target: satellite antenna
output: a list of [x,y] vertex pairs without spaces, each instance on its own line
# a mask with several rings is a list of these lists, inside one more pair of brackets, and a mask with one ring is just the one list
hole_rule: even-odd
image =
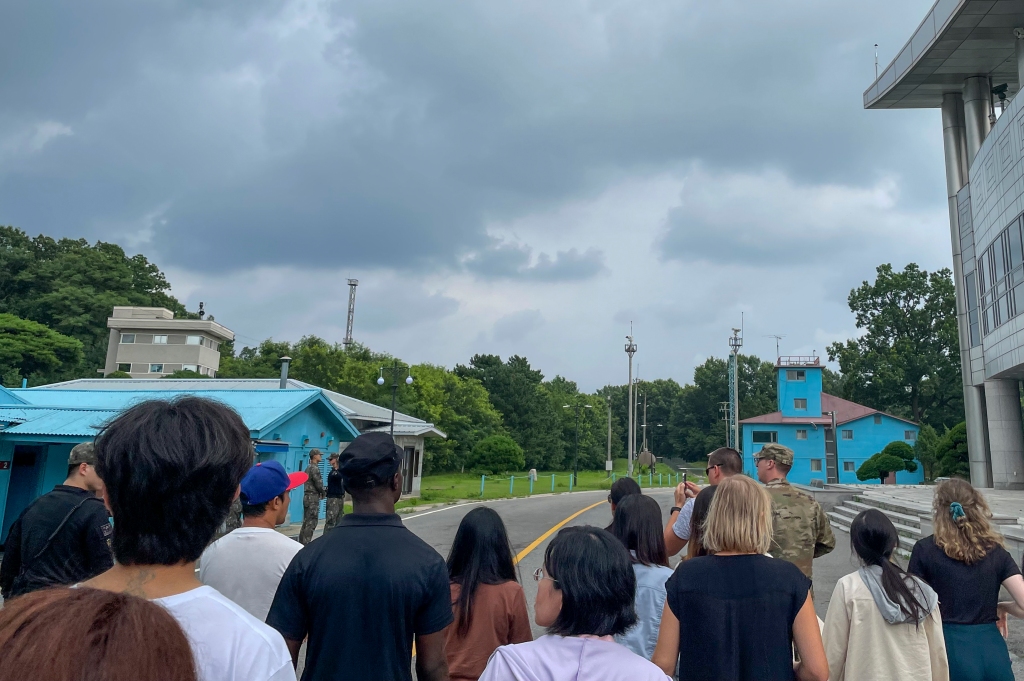
[[348,279],[348,284],[350,289],[347,315],[346,334],[342,344],[346,347],[350,346],[353,342],[353,331],[356,289],[359,283],[357,279]]

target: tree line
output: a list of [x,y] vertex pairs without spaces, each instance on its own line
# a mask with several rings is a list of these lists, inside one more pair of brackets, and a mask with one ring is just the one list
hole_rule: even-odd
[[[158,267],[141,254],[129,256],[116,244],[28,235],[19,229],[0,226],[0,384],[14,388],[24,379],[34,385],[80,377],[96,377],[104,364],[108,335],[106,320],[115,304],[166,307],[180,317],[197,317],[170,294],[170,284]],[[548,379],[523,356],[502,357],[482,353],[452,368],[428,364],[413,365],[414,382],[398,389],[398,410],[435,423],[449,438],[428,440],[425,464],[430,471],[472,470],[476,445],[490,436],[509,436],[522,451],[524,466],[541,470],[568,469],[576,456],[577,410],[579,414],[579,468],[601,468],[607,455],[610,408],[612,457],[623,457],[627,449],[627,385],[607,385],[590,394],[560,374]],[[839,366],[839,372],[824,368],[824,391],[923,424],[917,455],[929,474],[946,474],[966,468],[966,443],[961,441],[963,408],[953,286],[949,270],[927,272],[910,263],[900,272],[888,264],[877,267],[875,278],[852,290],[848,299],[860,335],[828,347],[828,358]],[[712,356],[696,367],[689,383],[666,378],[637,383],[638,421],[642,425],[646,403],[646,442],[658,457],[695,462],[726,441],[726,428],[719,405],[728,399],[726,359]],[[278,377],[281,356],[292,356],[292,377],[383,406],[390,406],[390,389],[375,384],[381,368],[397,358],[356,344],[347,348],[312,335],[293,343],[268,339],[253,348],[223,344],[220,377]],[[739,355],[740,419],[777,411],[775,364],[752,355]]]

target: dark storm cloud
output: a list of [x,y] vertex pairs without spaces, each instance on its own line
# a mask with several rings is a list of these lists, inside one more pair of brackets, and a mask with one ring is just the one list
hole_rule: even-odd
[[879,41],[893,55],[927,10],[927,3],[753,2],[412,2],[159,2],[38,0],[4,7],[0,33],[0,222],[51,234],[146,240],[170,263],[192,268],[242,268],[255,264],[353,265],[424,269],[455,266],[470,252],[500,275],[551,281],[588,278],[603,268],[602,253],[588,249],[536,256],[517,247],[495,252],[483,226],[487,221],[510,219],[596,193],[617,179],[670,170],[697,159],[710,168],[733,172],[772,166],[800,181],[867,184],[888,173],[907,182],[902,201],[912,205],[942,201],[937,118],[930,112],[864,112],[860,97],[872,78],[871,45]]
[[463,261],[464,267],[475,275],[489,279],[514,279],[553,282],[560,281],[575,281],[589,279],[604,271],[604,254],[597,249],[591,248],[582,253],[576,248],[557,252],[553,258],[545,253],[540,253],[534,262],[531,248],[525,244],[505,243],[495,243],[488,248],[471,254]]

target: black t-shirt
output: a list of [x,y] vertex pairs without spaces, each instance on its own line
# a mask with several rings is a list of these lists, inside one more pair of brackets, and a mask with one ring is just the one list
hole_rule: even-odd
[[411,651],[414,635],[428,635],[442,630],[453,621],[447,568],[441,555],[403,526],[398,514],[348,514],[341,519],[335,529],[303,548],[289,564],[278,589],[266,621],[287,639],[298,641],[309,635],[303,681],[411,681]]
[[113,566],[110,544],[112,530],[105,504],[90,491],[62,484],[40,497],[23,511],[11,527],[5,545],[5,556],[0,568],[0,591],[8,598],[51,586],[75,584],[100,574]]
[[340,471],[332,469],[328,474],[327,482],[326,495],[330,498],[343,497],[345,494],[343,481],[343,477]]
[[997,618],[997,606],[1000,586],[1005,579],[1021,572],[1010,554],[1002,546],[995,546],[978,562],[971,565],[952,559],[936,544],[934,536],[928,536],[918,541],[912,551],[908,572],[921,578],[931,586],[938,595],[940,611],[943,623],[962,624],[981,624],[995,622]]
[[793,563],[761,555],[703,556],[682,562],[666,584],[668,606],[680,621],[679,681],[698,681],[791,680],[795,678],[792,663],[792,631],[794,620],[808,598],[811,582]]

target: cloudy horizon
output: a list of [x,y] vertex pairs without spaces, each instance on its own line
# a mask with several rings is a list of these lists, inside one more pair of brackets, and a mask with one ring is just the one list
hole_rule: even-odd
[[745,323],[745,352],[773,359],[777,334],[782,354],[810,354],[857,333],[845,297],[883,262],[934,269],[951,266],[939,113],[934,110],[864,111],[861,96],[874,77],[873,44],[885,68],[933,4],[926,0],[903,3],[698,3],[692,0],[457,3],[306,0],[235,3],[41,0],[4,7],[0,64],[0,221],[33,234],[113,241],[156,262],[190,310],[200,302],[238,336],[237,347],[313,334],[338,343],[344,336],[348,278],[359,278],[354,337],[375,350],[450,367],[477,353],[523,354],[549,378],[560,373],[587,390],[626,381],[625,335],[633,323],[640,377],[691,381],[693,367],[709,356],[725,356],[730,329]]

